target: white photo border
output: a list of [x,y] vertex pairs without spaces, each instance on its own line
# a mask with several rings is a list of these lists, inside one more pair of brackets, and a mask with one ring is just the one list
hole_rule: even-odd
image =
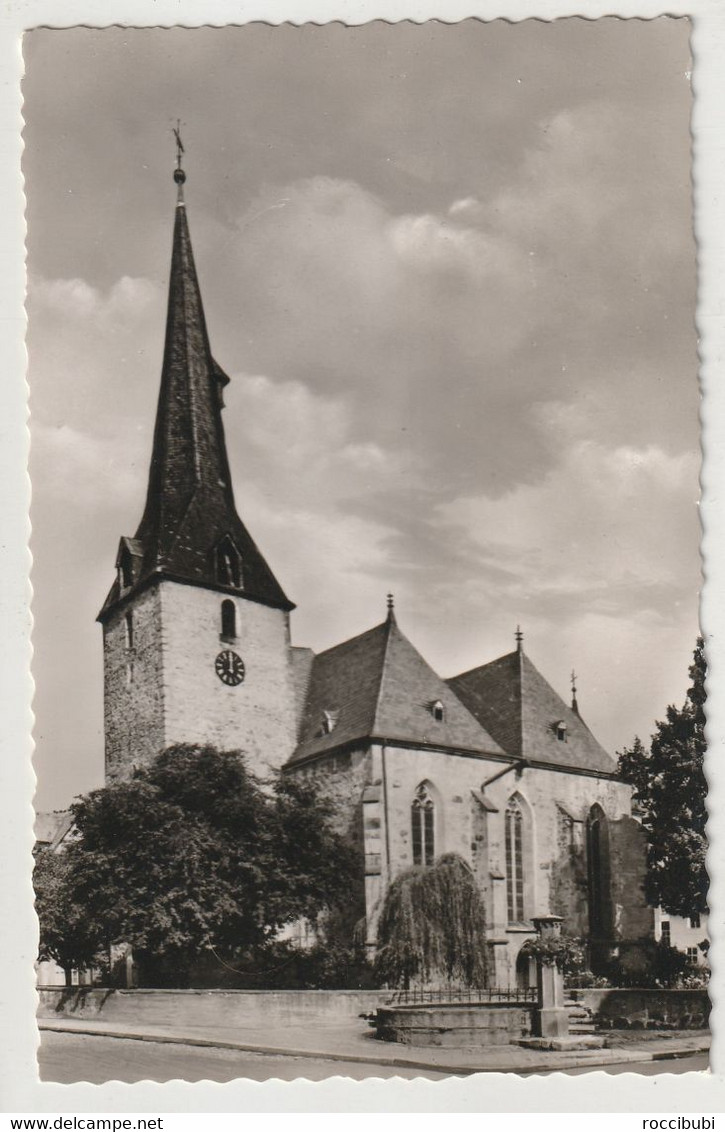
[[[248,0],[103,0],[10,0],[0,15],[0,193],[0,281],[3,321],[0,397],[0,497],[2,501],[2,580],[0,599],[4,640],[0,655],[0,717],[3,721],[0,766],[2,920],[13,929],[2,933],[0,1013],[0,1106],[4,1112],[358,1112],[593,1112],[705,1113],[725,1111],[725,1055],[719,1034],[723,1009],[721,943],[723,935],[725,868],[721,862],[725,805],[725,600],[725,385],[721,376],[725,355],[725,10],[724,0],[693,0],[665,5],[657,0],[578,0]],[[355,26],[375,19],[456,22],[465,19],[550,20],[565,16],[651,18],[663,15],[690,17],[692,25],[694,107],[693,124],[695,224],[698,255],[698,331],[700,338],[704,462],[702,512],[705,585],[702,603],[702,625],[707,647],[710,843],[713,1030],[712,1070],[707,1074],[608,1077],[602,1071],[577,1077],[521,1078],[509,1073],[443,1081],[281,1082],[86,1084],[61,1085],[38,1082],[33,967],[37,930],[31,902],[32,798],[35,783],[31,767],[32,685],[30,674],[29,498],[24,293],[24,211],[20,165],[22,149],[21,34],[30,27],[224,25],[263,21],[273,24],[340,21]]]

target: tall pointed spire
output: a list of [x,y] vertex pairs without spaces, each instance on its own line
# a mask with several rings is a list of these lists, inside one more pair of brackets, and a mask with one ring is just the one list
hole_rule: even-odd
[[178,580],[241,592],[249,598],[283,608],[293,608],[237,514],[232,489],[221,415],[223,387],[230,381],[211,354],[200,289],[195,266],[182,187],[187,178],[180,161],[184,149],[176,127],[177,163],[173,178],[178,187],[175,216],[163,363],[146,505],[135,539],[123,539],[119,552],[117,584],[110,593],[101,616],[120,598],[155,574]]

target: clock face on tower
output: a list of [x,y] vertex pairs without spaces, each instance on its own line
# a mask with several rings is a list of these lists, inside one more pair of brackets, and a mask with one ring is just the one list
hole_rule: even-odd
[[232,686],[239,685],[244,680],[245,672],[245,667],[243,662],[237,653],[232,650],[224,650],[217,655],[215,662],[215,671],[220,680],[227,685]]

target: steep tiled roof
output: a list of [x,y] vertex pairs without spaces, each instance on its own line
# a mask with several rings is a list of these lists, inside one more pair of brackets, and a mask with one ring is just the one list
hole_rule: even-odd
[[180,196],[176,209],[163,366],[146,505],[135,539],[122,540],[119,556],[126,555],[130,585],[122,591],[116,581],[101,611],[101,620],[118,599],[156,574],[204,585],[233,589],[236,585],[220,586],[216,568],[216,550],[226,537],[231,540],[241,561],[241,590],[250,598],[287,609],[293,608],[236,512],[221,417],[223,386],[230,380],[212,358],[184,204]]
[[63,811],[41,812],[36,813],[34,828],[36,843],[40,846],[54,848],[61,842],[73,825],[72,813],[68,810]]
[[[385,622],[363,634],[314,657],[306,706],[301,726],[298,746],[290,761],[294,763],[308,757],[355,741],[374,737],[446,748],[473,750],[493,754],[503,754],[499,746],[430,667],[400,630],[392,613]],[[443,710],[443,720],[436,719],[432,707],[439,700]],[[325,712],[330,717],[331,731],[324,728]]]
[[[471,712],[509,754],[536,762],[594,771],[613,773],[616,769],[615,762],[593,736],[578,714],[567,705],[538,671],[523,651],[519,650],[448,680],[448,685]],[[558,740],[556,724],[565,723],[566,741]]]

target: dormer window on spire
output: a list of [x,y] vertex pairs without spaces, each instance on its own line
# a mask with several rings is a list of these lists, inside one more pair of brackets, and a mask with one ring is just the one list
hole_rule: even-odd
[[126,537],[123,537],[120,541],[116,562],[118,583],[118,588],[122,594],[132,587],[137,580],[139,575],[142,557],[141,547],[137,540]]
[[122,590],[130,588],[133,583],[133,573],[131,555],[125,547],[120,557],[119,568],[119,583]]
[[431,713],[436,721],[441,722],[445,721],[445,711],[443,703],[439,700],[434,700],[430,706]]
[[324,735],[332,733],[339,719],[339,711],[323,710],[322,717],[322,734]]
[[238,589],[243,589],[241,556],[231,537],[227,534],[216,548],[216,577],[219,584]]

